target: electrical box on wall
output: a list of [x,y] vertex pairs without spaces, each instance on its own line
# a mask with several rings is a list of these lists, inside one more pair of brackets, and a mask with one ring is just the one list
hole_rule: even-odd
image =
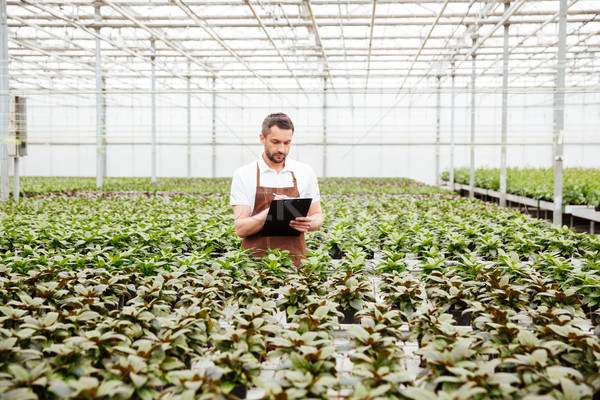
[[26,103],[26,98],[21,96],[10,96],[9,127],[8,150],[10,157],[19,157],[27,155],[27,126]]

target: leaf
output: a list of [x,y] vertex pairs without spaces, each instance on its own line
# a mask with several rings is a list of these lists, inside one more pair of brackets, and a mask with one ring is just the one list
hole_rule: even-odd
[[363,301],[355,298],[356,299],[351,299],[349,302],[350,306],[356,310],[362,310],[363,308]]
[[563,392],[569,400],[577,400],[581,399],[581,393],[579,389],[575,383],[568,379],[560,379],[561,387]]
[[45,326],[50,326],[54,324],[57,321],[59,314],[55,312],[49,312],[44,318],[42,324]]
[[372,389],[369,393],[369,398],[374,398],[385,395],[391,389],[391,385],[389,384],[382,384],[384,385],[380,385],[374,389]]
[[29,388],[16,388],[3,393],[2,394],[2,400],[38,400],[38,396]]
[[184,368],[185,364],[177,359],[172,357],[168,357],[161,365],[161,369],[165,371],[171,371],[169,370]]
[[496,373],[492,375],[487,379],[490,384],[503,386],[504,385],[518,384],[520,381],[519,377],[515,374],[508,373],[504,373]]
[[546,372],[550,378],[561,379],[571,377],[579,380],[583,380],[583,375],[578,371],[572,368],[556,365],[552,366],[546,368]]
[[100,316],[100,314],[96,312],[89,310],[88,310],[81,313],[77,316],[77,320],[80,321],[85,321],[93,319],[101,317]]
[[313,315],[318,318],[326,318],[330,310],[330,308],[326,306],[320,306],[314,311]]
[[142,376],[137,374],[131,371],[130,376],[131,381],[137,389],[143,386],[148,381],[148,377]]
[[28,371],[26,370],[21,366],[17,364],[13,364],[8,367],[8,368],[10,372],[17,380],[22,382],[26,382],[30,379],[30,375]]
[[404,390],[403,394],[408,397],[415,400],[438,400],[437,396],[434,392],[421,388],[413,387],[409,387]]
[[1,343],[0,341],[0,350],[8,350],[14,348],[17,343],[17,338],[12,337],[4,339]]
[[49,391],[53,393],[55,395],[60,398],[68,398],[75,391],[70,387],[63,381],[59,379],[56,379],[51,381],[51,383],[49,387]]
[[299,347],[300,352],[301,352],[306,355],[309,354],[316,354],[317,352],[317,348],[314,346],[303,345]]
[[547,362],[548,355],[545,349],[537,349],[532,352],[529,359],[533,361],[541,366],[545,366]]
[[352,326],[348,331],[348,332],[356,337],[359,341],[364,342],[368,339],[369,335],[369,334],[365,329],[360,326]]
[[287,307],[286,310],[287,315],[290,316],[295,315],[298,309],[296,306],[291,306],[291,305]]
[[559,335],[564,337],[568,337],[569,333],[569,328],[565,326],[561,326],[552,324],[547,326],[553,331]]
[[116,380],[111,380],[105,381],[99,386],[97,393],[99,397],[107,396],[108,397],[117,397],[113,394],[120,389],[122,390],[127,387],[120,381]]
[[30,338],[35,332],[35,330],[30,328],[24,328],[26,329],[22,329],[16,332],[16,334],[19,338],[24,339]]
[[533,347],[538,345],[539,344],[539,340],[531,331],[527,330],[520,330],[519,334],[517,336],[518,341],[523,345],[530,347]]
[[316,385],[322,386],[328,388],[332,388],[336,386],[338,381],[337,380],[337,379],[331,376],[322,376],[315,382],[315,386]]

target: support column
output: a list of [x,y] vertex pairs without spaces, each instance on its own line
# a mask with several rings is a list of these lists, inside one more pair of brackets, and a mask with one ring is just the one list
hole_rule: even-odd
[[156,86],[155,63],[155,56],[156,52],[155,45],[155,40],[151,38],[151,48],[152,54],[151,59],[152,63],[151,68],[151,182],[155,184],[157,180],[156,177]]
[[558,45],[557,68],[557,75],[555,97],[554,120],[554,141],[555,145],[554,152],[554,196],[553,219],[553,225],[562,226],[563,174],[564,109],[565,105],[565,75],[566,53],[566,34],[567,12],[567,0],[560,0],[559,17],[559,30]]
[[[469,197],[474,199],[475,195],[474,189],[475,187],[475,115],[476,71],[476,56],[474,52],[472,55],[471,92],[471,122],[470,155],[470,167],[469,190]],[[473,48],[476,43],[476,36],[473,36]]]
[[[101,47],[101,42],[99,37],[95,37],[95,64],[96,86],[96,188],[102,188],[103,184],[104,170],[104,162],[105,152],[103,146],[104,117],[103,96],[103,83],[102,70]],[[101,17],[101,5],[95,5],[95,21],[100,23]],[[100,34],[100,28],[95,28],[96,34]]]
[[437,95],[436,118],[436,134],[435,157],[435,176],[437,186],[441,185],[440,164],[440,138],[441,104],[441,76],[437,75]]
[[[504,39],[503,62],[502,111],[502,122],[501,145],[500,187],[499,202],[499,207],[506,207],[507,177],[507,154],[506,156],[507,150],[506,146],[507,140],[507,118],[508,86],[508,81],[509,51],[508,47],[509,43],[509,26],[508,22],[504,24]],[[510,2],[505,2],[504,7],[505,13],[509,10]]]
[[323,107],[322,111],[323,123],[323,148],[322,152],[323,156],[322,161],[322,173],[323,177],[327,177],[327,78],[324,78],[323,81],[324,92],[323,93]]
[[455,63],[452,59],[452,71],[451,80],[452,84],[451,91],[451,115],[450,138],[450,184],[452,191],[454,188],[454,156],[455,134],[454,130],[455,126]]
[[104,75],[102,78],[102,119],[101,124],[102,128],[102,139],[103,161],[102,171],[103,173],[103,178],[106,178],[107,174],[107,126],[106,122],[107,116],[107,101],[106,78]]
[[188,64],[187,89],[187,178],[190,179],[191,177],[191,67],[189,61]]
[[9,108],[10,100],[9,83],[8,60],[8,34],[7,23],[6,0],[0,0],[0,93],[0,185],[0,201],[6,201],[9,197],[9,175],[8,170],[9,166],[8,155],[8,149],[7,145],[9,128]]
[[215,178],[216,176],[216,79],[214,76],[212,79],[212,177]]
[[20,175],[19,166],[20,158],[18,155],[14,157],[13,172],[13,200],[17,201],[19,200],[20,190]]

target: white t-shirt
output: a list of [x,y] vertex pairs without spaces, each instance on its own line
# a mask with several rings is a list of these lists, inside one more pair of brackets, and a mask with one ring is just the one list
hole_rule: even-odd
[[260,186],[277,188],[288,187],[293,187],[292,170],[296,178],[299,193],[299,197],[311,197],[313,203],[320,201],[320,196],[317,178],[313,170],[309,165],[286,157],[284,168],[278,173],[274,170],[268,167],[262,156],[257,160],[237,169],[234,173],[231,186],[230,201],[230,205],[246,205],[250,206],[250,213],[253,214],[257,182],[256,175],[256,167],[258,162],[260,173]]

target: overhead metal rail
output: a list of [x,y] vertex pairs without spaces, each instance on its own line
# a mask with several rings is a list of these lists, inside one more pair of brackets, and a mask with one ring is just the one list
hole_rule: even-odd
[[[510,82],[526,77],[543,77],[555,70],[559,2],[516,0],[505,12],[501,7],[504,1],[438,0],[414,1],[400,0],[347,0],[340,4],[321,0],[168,1],[146,2],[108,0],[96,1],[19,0],[7,2],[9,40],[9,70],[25,74],[11,82],[15,88],[32,88],[26,72],[36,73],[41,68],[51,77],[72,75],[75,80],[95,79],[95,40],[101,40],[102,70],[107,90],[134,84],[122,81],[138,75],[148,78],[153,65],[162,86],[185,86],[190,76],[192,90],[209,90],[213,76],[218,89],[239,89],[239,79],[244,78],[244,88],[261,87],[270,92],[293,85],[302,91],[321,89],[324,77],[331,88],[353,88],[362,85],[368,92],[371,78],[396,78],[399,91],[406,85],[428,85],[426,78],[441,75],[443,88],[445,78],[450,77],[450,60],[455,59],[455,78],[470,78],[470,59],[477,54],[477,75],[496,78],[503,62],[502,25],[516,25],[509,33]],[[593,75],[600,48],[600,0],[571,0],[568,4],[566,69],[568,73],[567,84],[572,84],[570,77]],[[472,26],[479,26],[478,41],[471,43]],[[40,87],[51,88],[41,77],[37,81]],[[155,42],[154,62],[150,42],[153,38]],[[181,67],[189,62],[191,66],[189,74]],[[500,82],[495,79],[489,84],[500,88]],[[95,7],[102,9],[101,17],[97,18]],[[169,84],[169,77],[178,83]]]

